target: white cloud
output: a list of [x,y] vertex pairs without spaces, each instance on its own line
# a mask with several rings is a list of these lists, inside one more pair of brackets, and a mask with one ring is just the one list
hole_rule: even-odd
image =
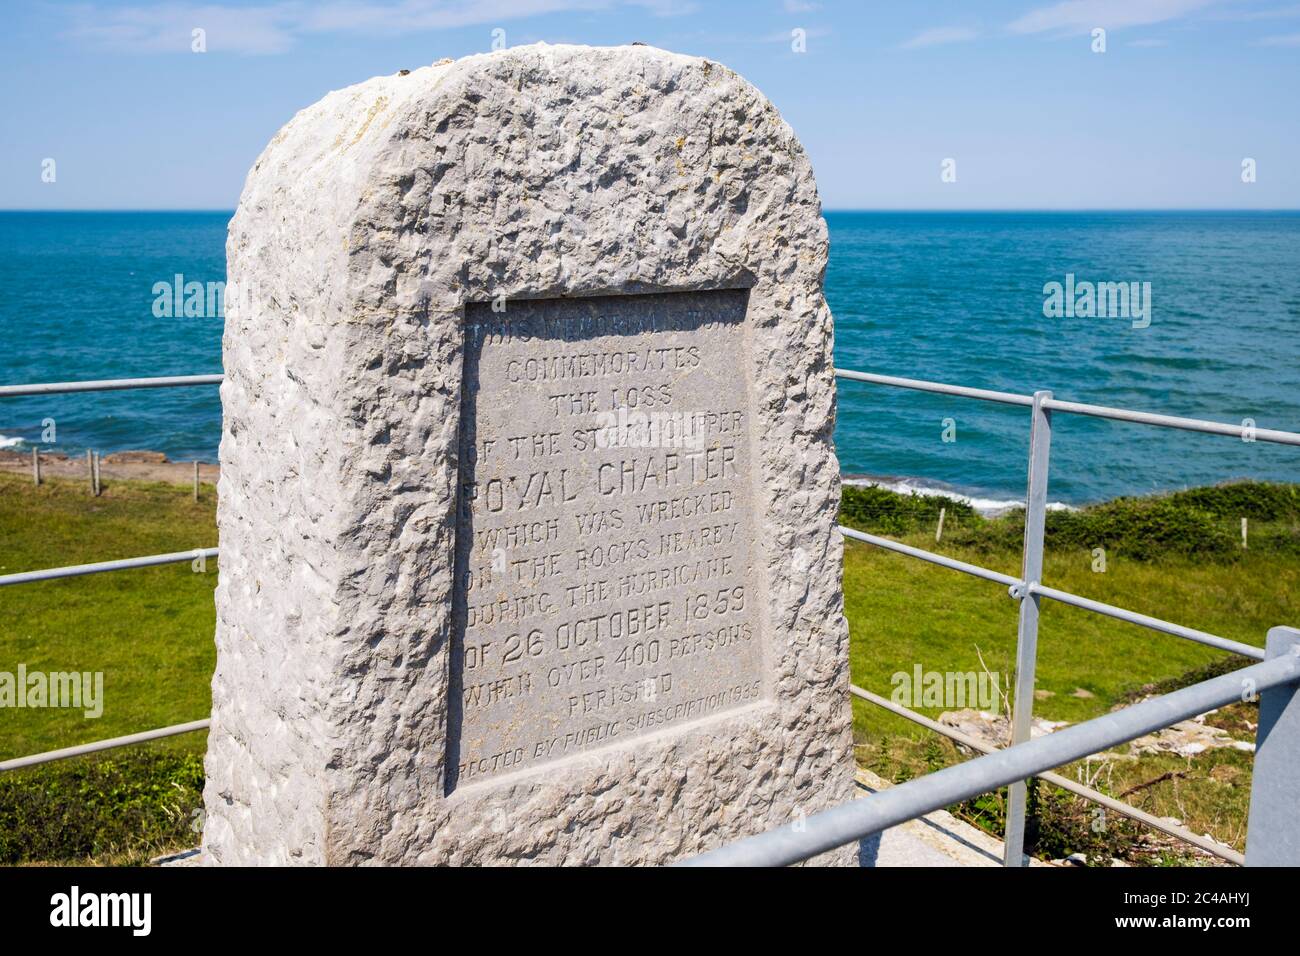
[[[609,8],[616,0],[369,0],[329,0],[323,3],[281,0],[254,6],[238,6],[215,3],[191,3],[182,1],[120,6],[85,4],[70,8],[70,36],[94,46],[131,53],[189,52],[193,29],[204,29],[210,53],[273,54],[288,51],[305,35],[327,33],[361,33],[381,36],[480,25],[495,25],[523,18],[551,13],[585,11]],[[660,15],[689,11],[690,0],[622,0]]]
[[663,17],[671,17],[680,16],[696,12],[698,8],[697,4],[691,0],[626,0],[630,5],[642,7],[653,15]]
[[205,4],[168,3],[155,5],[107,8],[85,5],[72,8],[70,35],[93,46],[119,51],[147,53],[170,52],[185,53],[190,51],[193,29],[203,29],[208,36],[209,49],[256,54],[281,53],[293,46],[293,34],[289,26],[295,18],[296,4],[277,4],[260,7],[239,8]]
[[804,13],[813,12],[821,8],[821,4],[816,2],[810,2],[810,0],[784,0],[784,8],[787,13]]
[[943,27],[924,31],[900,45],[901,49],[916,49],[947,44],[972,41],[978,37],[978,32],[970,28],[956,27]]
[[[365,2],[361,0],[327,0],[327,2],[307,4],[300,20],[303,32],[356,31],[376,33],[402,33],[411,31],[445,29],[500,22],[549,13],[600,8],[610,5],[600,0],[405,0]],[[302,4],[294,3],[294,7],[303,10]]]
[[[791,30],[782,30],[754,38],[757,43],[789,43],[792,39]],[[806,39],[822,38],[831,34],[827,28],[818,27],[802,28]]]
[[1097,27],[1109,29],[1155,24],[1178,19],[1213,5],[1217,0],[1066,0],[1053,5],[1032,10],[1008,25],[1012,32],[1024,34],[1051,32],[1074,34],[1086,33]]
[[1258,44],[1264,46],[1272,46],[1293,47],[1300,46],[1300,33],[1294,34],[1272,36],[1261,39]]
[[1215,15],[1214,19],[1220,19],[1251,22],[1274,19],[1282,19],[1300,17],[1300,4],[1292,4],[1292,5],[1255,10],[1226,10]]

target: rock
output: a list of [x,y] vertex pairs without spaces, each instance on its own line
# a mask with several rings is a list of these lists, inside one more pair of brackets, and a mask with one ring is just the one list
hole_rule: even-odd
[[1184,757],[1192,757],[1212,749],[1229,748],[1253,753],[1256,745],[1252,742],[1236,740],[1224,729],[1205,723],[1205,715],[1199,715],[1193,719],[1180,722],[1134,740],[1129,745],[1130,753],[1139,754],[1174,753]]
[[[1010,720],[1002,715],[971,709],[943,712],[939,718],[939,722],[960,732],[998,747],[1005,746],[1010,736]],[[1054,722],[1035,716],[1031,723],[1031,739],[1050,733],[1064,726],[1069,726],[1067,721]]]
[[137,450],[128,450],[113,453],[102,456],[102,462],[110,464],[162,464],[169,461],[164,453],[151,451]]
[[[850,800],[854,772],[842,595],[831,320],[821,290],[828,240],[808,156],[771,104],[741,77],[713,62],[646,47],[535,46],[469,57],[335,91],[288,122],[255,163],[230,228],[221,481],[218,514],[222,551],[202,859],[219,864],[663,864]],[[608,442],[630,410],[707,416],[702,447]],[[852,847],[826,854],[825,862],[852,863]]]

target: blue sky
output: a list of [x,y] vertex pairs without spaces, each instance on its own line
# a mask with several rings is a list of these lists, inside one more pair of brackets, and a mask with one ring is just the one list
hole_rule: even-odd
[[[498,28],[510,46],[541,41],[606,45],[637,41],[715,59],[741,72],[771,98],[811,153],[826,208],[1300,208],[1300,2],[1277,0],[991,0],[980,2],[754,0],[745,3],[674,0],[335,0],[313,4],[302,0],[32,3],[4,0],[0,45],[0,208],[234,208],[247,168],[286,119],[327,92],[379,74],[487,50]],[[1257,181],[1242,183],[1242,160],[1255,159]],[[191,51],[194,28],[206,30],[206,53]],[[941,182],[942,163],[956,160],[956,182]],[[794,29],[806,31],[806,53],[791,49]],[[41,181],[45,159],[55,159],[56,182]],[[1105,53],[1093,52],[1096,28],[1105,29]]]

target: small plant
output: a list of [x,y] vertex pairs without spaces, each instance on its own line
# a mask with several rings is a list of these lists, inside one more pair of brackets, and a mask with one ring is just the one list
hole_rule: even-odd
[[200,835],[194,830],[195,810],[202,807],[203,759],[199,753],[133,748],[107,757],[73,759],[0,775],[0,864],[85,862],[91,858],[138,865],[159,854],[196,845]]
[[[1166,556],[1193,557],[1231,563],[1241,557],[1241,519],[1252,521],[1249,547],[1255,551],[1300,554],[1300,485],[1257,482],[1238,482],[1149,497],[1124,497],[1072,510],[1050,510],[1046,516],[1045,543],[1050,548],[1102,549],[1133,560],[1152,561]],[[1024,533],[1024,511],[1020,508],[996,517],[984,518],[969,505],[947,497],[897,493],[877,486],[844,486],[840,522],[859,530],[893,536],[934,530],[941,507],[946,510],[944,545],[987,554],[1020,549]]]
[[844,485],[842,489],[840,522],[857,530],[887,534],[902,534],[920,530],[934,531],[941,509],[945,510],[945,534],[954,527],[982,520],[970,505],[948,497],[898,493],[875,485],[869,486]]

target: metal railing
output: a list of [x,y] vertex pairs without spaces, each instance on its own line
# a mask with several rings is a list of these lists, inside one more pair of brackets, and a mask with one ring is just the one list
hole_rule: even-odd
[[224,375],[179,376],[52,383],[0,386],[0,398],[24,396],[75,393],[94,391],[108,391],[213,385],[221,385]]
[[207,729],[211,721],[207,718],[186,723],[93,742],[8,760],[0,761],[0,771],[15,770],[50,762],[141,743],[176,735]]
[[[1242,866],[1245,861],[1244,855],[1214,839],[1196,834],[1164,818],[1155,816],[1071,779],[1049,771],[1036,775],[1042,780],[1112,811],[1179,839],[1227,862]],[[977,738],[972,737],[855,685],[850,685],[850,691],[853,695],[949,738],[967,748],[985,754],[996,752],[1001,749]]]
[[1046,771],[1243,698],[1245,691],[1261,692],[1261,712],[1249,815],[1245,862],[1252,865],[1294,865],[1300,857],[1300,841],[1294,807],[1300,749],[1300,629],[1274,628],[1269,635],[1267,660],[989,754],[929,774],[703,854],[684,863],[695,866],[777,866],[801,862],[925,814]]
[[[969,398],[1031,408],[1029,471],[1021,577],[1008,575],[885,538],[841,527],[844,536],[1004,585],[1020,605],[1011,745],[999,751],[854,686],[853,694],[984,752],[984,756],[807,819],[793,835],[788,827],[745,840],[698,858],[698,863],[793,862],[961,800],[1005,785],[1010,787],[1004,864],[1022,866],[1026,778],[1037,776],[1234,862],[1249,858],[1076,783],[1046,771],[1239,698],[1242,681],[1252,681],[1259,691],[1283,687],[1288,702],[1300,665],[1289,660],[1300,645],[1300,633],[1283,627],[1270,632],[1270,651],[1045,586],[1041,583],[1052,411],[1300,446],[1300,434],[1057,400],[1046,390],[1026,395],[837,369],[840,379]],[[1034,740],[1030,736],[1040,598],[1045,598],[1265,662]],[[0,397],[221,384],[222,375],[207,375],[0,386]],[[218,547],[2,575],[2,586],[218,557]],[[206,719],[0,762],[0,772],[207,728]],[[1291,743],[1291,763],[1300,764],[1296,741]],[[1300,742],[1300,732],[1279,735]],[[1252,798],[1251,820],[1254,827],[1256,801]],[[1265,726],[1261,707],[1260,736]]]
[[189,552],[179,552],[68,566],[0,575],[0,587],[100,573],[187,562],[201,561],[218,556],[219,548],[202,548]]
[[[1015,746],[1030,741],[1041,597],[1251,658],[1263,659],[1264,651],[1250,645],[1045,586],[1042,578],[1053,411],[1295,446],[1300,446],[1300,433],[1258,428],[1250,424],[1235,425],[1054,399],[1052,391],[1043,390],[1027,395],[838,369],[835,374],[840,379],[1030,408],[1030,437],[1021,576],[1017,578],[885,538],[841,527],[844,536],[1008,586],[1009,595],[1019,603],[1016,668],[1010,745]],[[1023,845],[1027,797],[1026,780],[1010,781],[1004,838],[1004,865],[1024,865]],[[1126,806],[1126,814],[1137,818],[1137,809]]]
[[[219,548],[200,548],[192,551],[152,555],[0,575],[0,587],[177,563],[201,561],[218,557]],[[8,397],[141,389],[219,385],[223,380],[223,375],[198,375],[0,386],[0,398]],[[14,770],[163,738],[208,729],[209,718],[189,722],[26,756],[0,761],[0,772]]]

